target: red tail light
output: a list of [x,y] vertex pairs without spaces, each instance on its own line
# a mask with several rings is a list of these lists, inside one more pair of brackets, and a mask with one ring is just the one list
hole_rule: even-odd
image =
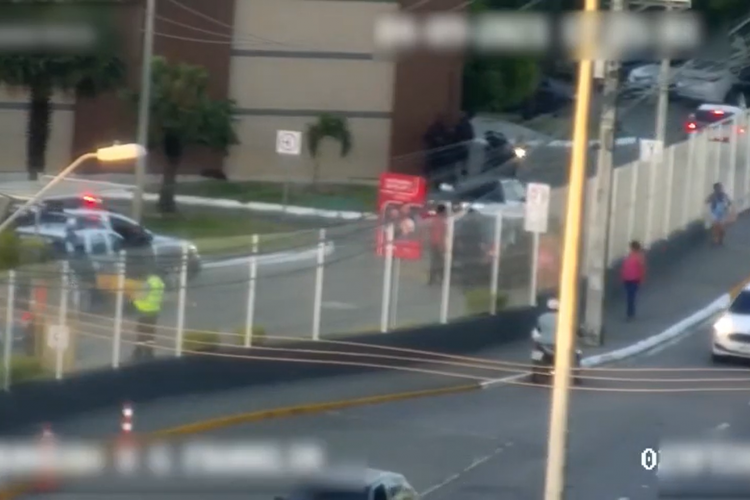
[[84,207],[89,208],[98,208],[101,204],[101,199],[92,195],[86,194],[81,197],[82,201]]
[[719,116],[722,116],[726,113],[722,110],[712,110],[712,114]]
[[693,132],[697,130],[697,124],[694,122],[689,122],[686,124],[686,128],[687,132]]

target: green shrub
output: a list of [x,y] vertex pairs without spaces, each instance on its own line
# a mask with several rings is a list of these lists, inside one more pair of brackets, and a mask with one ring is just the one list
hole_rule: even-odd
[[[475,288],[473,289],[465,290],[464,293],[465,307],[468,314],[473,315],[490,313],[491,293],[488,288]],[[508,297],[506,293],[499,291],[496,300],[496,310],[499,311],[503,310],[508,304]]]
[[[10,372],[10,383],[13,385],[27,381],[40,378],[46,373],[40,361],[36,356],[20,355],[13,355],[11,359]],[[0,380],[3,380],[4,369],[0,374]]]
[[21,241],[13,231],[5,231],[0,234],[0,270],[12,269],[18,267],[21,262]]
[[220,335],[218,332],[204,331],[185,331],[183,338],[183,350],[193,352],[209,352],[217,350],[221,342]]
[[[252,329],[252,335],[251,344],[256,344],[264,342],[267,338],[267,333],[264,327],[258,325],[254,325]],[[233,337],[233,342],[237,345],[244,345],[246,331],[244,326],[239,328],[238,328]]]

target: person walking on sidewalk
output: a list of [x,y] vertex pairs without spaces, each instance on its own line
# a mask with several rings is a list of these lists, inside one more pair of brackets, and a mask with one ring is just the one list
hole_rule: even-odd
[[137,335],[137,339],[133,356],[134,360],[150,359],[154,357],[155,336],[157,323],[162,307],[165,285],[160,276],[152,270],[147,276],[144,284],[144,288],[141,292],[139,297],[134,300],[133,303],[138,312]]
[[713,186],[713,192],[707,197],[706,202],[708,204],[710,213],[711,234],[714,245],[723,245],[724,238],[727,224],[730,218],[732,204],[731,200],[724,190],[722,184],[717,182]]
[[626,319],[629,321],[635,318],[636,314],[636,301],[639,290],[645,277],[645,257],[642,250],[641,244],[637,241],[630,242],[630,251],[622,263],[621,276],[626,295]]

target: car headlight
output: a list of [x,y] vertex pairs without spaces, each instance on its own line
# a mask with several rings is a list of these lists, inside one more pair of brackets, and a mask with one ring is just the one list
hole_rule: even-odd
[[731,333],[733,329],[733,325],[731,321],[727,316],[722,316],[713,326],[714,334],[715,336],[724,337]]
[[526,155],[526,151],[525,149],[520,147],[516,147],[515,149],[514,147],[514,153],[517,158],[524,158]]

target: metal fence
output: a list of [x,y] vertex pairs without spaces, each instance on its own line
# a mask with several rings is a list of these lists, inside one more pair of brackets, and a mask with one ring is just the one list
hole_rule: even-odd
[[[172,277],[157,328],[156,356],[224,355],[215,351],[217,344],[261,348],[269,338],[335,340],[346,334],[379,331],[384,333],[418,324],[444,323],[465,315],[496,311],[502,307],[532,303],[535,289],[554,288],[559,277],[561,225],[566,187],[553,188],[550,230],[537,240],[523,230],[522,212],[500,211],[495,215],[455,214],[448,217],[443,265],[434,284],[428,283],[430,267],[429,220],[415,225],[415,235],[424,244],[421,258],[411,260],[397,259],[386,249],[398,246],[397,240],[378,249],[378,236],[389,232],[374,219],[284,236],[258,237],[255,245],[224,252],[221,259],[205,260],[202,272],[191,278],[188,254],[171,256]],[[0,307],[5,318],[1,378],[6,389],[14,383],[40,377],[61,377],[78,370],[120,366],[132,362],[137,317],[130,305],[135,285],[128,271],[140,259],[125,254],[86,277],[80,270],[81,262],[71,261],[17,269],[0,278]],[[750,207],[750,139],[747,116],[740,116],[691,135],[688,141],[667,147],[661,156],[616,167],[614,178],[609,260],[613,262],[625,253],[628,240],[639,239],[647,246],[705,217],[705,198],[714,182],[722,181],[740,209]],[[564,177],[565,157],[544,158],[548,167],[535,165],[535,170]],[[556,155],[568,153],[556,147]]]

